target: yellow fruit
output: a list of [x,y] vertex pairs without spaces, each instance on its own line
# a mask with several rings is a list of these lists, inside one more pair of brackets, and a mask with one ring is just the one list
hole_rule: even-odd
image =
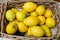
[[39,18],[30,16],[28,17],[23,21],[25,25],[26,24],[28,26],[34,26],[38,24],[38,19]]
[[23,21],[26,17],[26,15],[27,17],[26,12],[22,11],[20,11],[16,13],[16,19],[19,21]]
[[36,9],[36,13],[37,11],[38,15],[43,15],[45,12],[45,7],[42,5],[38,6]]
[[16,33],[17,29],[17,24],[16,26],[15,22],[12,22],[8,24],[6,28],[6,32],[9,34],[13,34]]
[[53,15],[52,10],[48,9],[46,9],[46,12],[44,16],[47,17],[52,17]]
[[8,10],[6,13],[6,19],[9,21],[13,21],[15,18],[15,14],[12,10]]
[[14,8],[11,9],[11,10],[16,13],[18,12],[18,10]]
[[39,21],[39,25],[43,25],[45,22],[45,17],[43,16],[38,16]]
[[44,36],[44,31],[41,27],[37,26],[33,26],[31,29],[32,35],[36,37],[40,37]]
[[30,14],[29,13],[22,9],[23,10],[18,10],[26,14],[27,18]]
[[28,36],[32,36],[31,27],[29,27],[27,34]]
[[18,26],[19,32],[27,32],[28,31],[28,27],[22,22],[19,22]]
[[23,7],[22,7],[25,11],[30,12],[34,11],[36,9],[37,5],[35,3],[31,2],[27,2],[25,3],[24,3]]
[[36,12],[34,12],[30,13],[31,16],[35,16],[36,18],[37,14]]
[[52,28],[56,27],[55,26],[55,19],[53,18],[48,18],[47,17],[46,22],[47,27]]
[[50,36],[52,35],[51,30],[45,25],[40,26],[42,27],[42,28],[45,32],[45,36],[51,37]]
[[19,21],[17,20],[15,20],[11,22],[15,22],[18,26]]

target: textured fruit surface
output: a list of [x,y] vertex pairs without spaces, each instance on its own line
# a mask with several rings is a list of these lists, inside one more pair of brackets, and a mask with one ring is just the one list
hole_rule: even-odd
[[35,3],[31,2],[26,2],[23,6],[22,8],[26,11],[29,12],[31,12],[35,10],[37,6]]
[[30,16],[28,17],[23,21],[25,25],[26,24],[28,26],[34,26],[38,24],[38,19],[39,18]]
[[27,34],[28,36],[32,36],[31,27],[29,27]]
[[25,19],[27,15],[26,16],[26,12],[25,12],[21,10],[22,11],[17,12],[16,15],[16,19],[19,21],[23,21]]
[[16,13],[18,12],[18,10],[14,8],[11,9],[11,10]]
[[46,9],[46,12],[44,16],[47,17],[52,17],[53,15],[52,10],[50,9]]
[[36,12],[33,12],[29,14],[32,16],[36,16],[34,17],[38,16]]
[[12,10],[8,10],[6,13],[6,19],[9,21],[13,21],[15,18],[15,14]]
[[39,25],[43,25],[45,22],[45,17],[43,16],[38,16],[39,21]]
[[44,36],[44,31],[41,27],[37,26],[33,26],[31,29],[32,35],[36,37],[40,37]]
[[27,32],[28,31],[28,27],[22,22],[19,22],[18,26],[19,32]]
[[38,15],[43,15],[45,12],[45,7],[42,5],[38,6],[36,9],[36,13],[37,11]]
[[48,18],[47,17],[46,22],[47,27],[52,28],[54,28],[56,23],[55,24],[55,19],[53,18]]
[[6,31],[8,34],[12,34],[16,33],[17,29],[17,24],[16,26],[15,22],[11,22],[7,25],[6,30]]
[[52,35],[51,30],[45,25],[40,26],[42,27],[42,28],[45,32],[45,36],[50,37]]

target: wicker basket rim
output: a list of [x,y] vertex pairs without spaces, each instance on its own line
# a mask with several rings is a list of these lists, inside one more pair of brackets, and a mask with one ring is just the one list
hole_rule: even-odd
[[[21,36],[10,35],[8,36],[17,37],[23,37]],[[43,37],[45,38],[49,38],[47,39],[53,38],[53,36],[51,37]],[[15,1],[13,2],[9,2],[7,3],[12,3],[17,2],[19,1]],[[2,34],[9,35],[2,32],[0,33]],[[56,1],[52,1],[55,3],[56,3]],[[2,17],[2,21],[3,23],[3,19]],[[24,36],[24,38],[25,38],[25,37]],[[26,36],[26,38],[27,38],[27,37]],[[30,36],[30,38],[31,38],[31,37]]]

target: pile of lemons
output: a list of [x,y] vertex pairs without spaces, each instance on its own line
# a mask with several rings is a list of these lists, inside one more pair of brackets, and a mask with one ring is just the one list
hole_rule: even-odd
[[27,2],[25,3],[24,3],[20,10],[18,10],[14,8],[7,10],[6,14],[6,18],[9,22],[9,23],[6,27],[6,31],[8,34],[12,34],[11,35],[16,33],[18,29],[19,32],[25,33],[29,36],[41,37],[45,36],[50,37],[52,34],[51,29],[55,27],[56,23],[55,19],[53,17],[54,15],[51,9],[45,8],[45,6],[43,5],[38,5],[33,2]]

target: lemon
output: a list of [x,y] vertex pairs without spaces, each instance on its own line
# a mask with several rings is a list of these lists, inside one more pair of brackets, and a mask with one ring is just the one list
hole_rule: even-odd
[[25,25],[30,26],[34,26],[38,24],[38,19],[39,18],[30,16],[26,18],[23,22]]
[[52,17],[53,15],[52,10],[48,9],[46,9],[46,12],[44,16],[47,17]]
[[18,25],[19,21],[15,19],[15,20],[11,22],[15,22],[17,26]]
[[16,33],[17,29],[17,24],[16,26],[15,22],[11,22],[7,25],[6,30],[6,31],[8,34],[12,34]]
[[26,14],[27,18],[30,14],[29,13],[22,9],[23,10],[18,10]]
[[44,30],[39,26],[33,26],[31,29],[32,35],[36,37],[40,37],[44,36]]
[[18,26],[19,32],[27,32],[28,31],[28,27],[22,22],[19,22]]
[[51,30],[45,25],[40,26],[42,27],[42,28],[45,32],[45,36],[51,37],[50,36],[52,35]]
[[36,9],[37,5],[35,3],[31,2],[28,2],[24,3],[24,5],[22,7],[25,11],[30,12],[34,11]]
[[22,10],[16,13],[16,18],[18,21],[22,21],[27,17],[26,12],[25,12]]
[[38,14],[39,15],[43,15],[45,12],[45,7],[43,5],[39,5],[36,9],[36,11]]
[[39,25],[43,25],[45,22],[45,17],[43,16],[38,16],[39,21]]
[[28,36],[32,36],[31,27],[29,27],[27,34]]
[[38,16],[36,12],[33,12],[29,14],[32,16],[36,16],[34,17]]
[[15,8],[12,8],[11,10],[16,13],[19,11]]
[[8,10],[6,13],[6,19],[9,21],[13,21],[15,18],[15,14],[12,10]]
[[50,28],[54,28],[55,26],[55,19],[53,18],[47,18],[46,21],[46,25]]

